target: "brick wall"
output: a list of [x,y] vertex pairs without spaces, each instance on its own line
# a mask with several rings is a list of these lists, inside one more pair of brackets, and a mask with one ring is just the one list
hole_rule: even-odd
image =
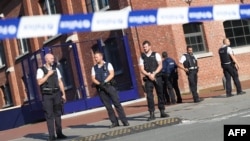
[[[182,24],[174,24],[176,25],[156,26],[146,26],[129,28],[123,31],[128,35],[130,48],[136,76],[137,83],[140,95],[142,98],[144,95],[140,86],[142,83],[140,70],[139,72],[138,59],[142,51],[142,47],[141,45],[144,40],[149,40],[152,44],[153,50],[158,52],[167,51],[172,58],[177,62],[182,54],[186,51],[186,45],[182,27]],[[218,21],[214,22],[203,22],[203,28],[205,36],[205,43],[208,49],[210,55],[199,59],[199,64],[200,68],[199,73],[198,87],[201,89],[213,86],[221,85],[222,83],[221,79],[223,75],[220,67],[219,58],[217,52],[222,43],[222,39],[226,36],[223,29],[223,21]],[[16,71],[6,75],[5,69],[0,69],[0,85],[6,84],[7,80],[11,83],[11,92],[13,95],[15,105],[19,105],[23,103],[24,99],[26,98],[25,89],[21,81],[21,71],[20,62],[16,61],[17,45],[15,39],[4,40],[5,51],[7,60],[6,67],[8,67],[15,65]],[[87,90],[89,95],[94,95],[95,90],[91,86],[92,83],[89,75],[90,69],[94,62],[92,56],[91,48],[96,40],[101,38],[105,39],[106,38],[115,36],[121,32],[119,31],[114,31],[110,32],[78,33],[79,42],[83,42],[79,44],[79,57],[82,58],[80,64],[82,68],[82,72]],[[121,9],[130,5],[132,10],[149,9],[153,9],[161,7],[189,6],[181,0],[158,0],[154,1],[148,0],[111,0],[110,8],[114,10]],[[18,17],[21,11],[28,15],[39,15],[42,13],[42,9],[38,4],[39,0],[35,0],[31,2],[25,1],[27,3],[21,4],[22,1],[13,1],[0,10],[4,12],[6,17]],[[80,13],[87,13],[84,1],[66,0],[60,0],[63,6],[60,10],[65,14]],[[250,75],[249,70],[250,66],[249,62],[250,55],[248,47],[245,52],[237,53],[236,56],[241,66],[239,72],[240,76],[240,80],[245,80],[250,79]],[[219,4],[239,3],[239,1],[231,0],[202,0],[198,1],[193,1],[190,6],[201,6]],[[44,37],[40,37],[38,38],[33,38],[29,40],[32,51],[36,51],[43,46],[43,42],[48,38]],[[180,74],[179,83],[182,92],[189,90],[186,75],[182,70],[179,70],[179,76]],[[3,104],[3,100],[0,100],[0,108]],[[245,3],[250,3],[250,1],[245,0]],[[3,96],[0,93],[0,99]],[[87,43],[84,41],[90,41]]]
[[[132,28],[130,31],[131,40],[130,44],[136,53],[137,57],[138,58],[141,51],[142,51],[141,44],[145,39],[150,40],[153,46],[153,50],[159,52],[165,51],[169,52],[169,56],[174,59],[178,62],[182,54],[186,52],[186,44],[183,31],[182,24],[174,24],[176,25],[160,26],[149,26]],[[223,24],[223,21],[218,21],[214,22],[203,22],[203,26],[205,41],[208,51],[209,55],[205,57],[198,59],[199,64],[200,68],[198,76],[198,88],[201,89],[214,86],[222,85],[222,79],[223,75],[218,54],[218,49],[222,44],[222,40],[225,36]],[[143,1],[143,3],[140,1],[132,1],[131,4],[133,10],[142,9],[146,9],[163,7],[174,6],[172,7],[181,6],[188,6],[186,3],[180,0],[161,0],[157,1]],[[239,70],[240,80],[250,79],[250,75],[248,70],[249,66],[248,60],[250,53],[237,54],[236,56],[238,59],[242,69]],[[205,0],[201,1],[193,1],[190,6],[198,6],[218,4],[240,3],[232,0],[230,1],[218,0]],[[179,76],[180,74],[179,83],[180,87],[182,91],[189,91],[188,82],[185,73],[181,70],[179,70]],[[140,73],[136,73],[139,75],[138,80],[141,78]],[[138,62],[135,59],[134,62]],[[138,84],[141,85],[141,83]]]

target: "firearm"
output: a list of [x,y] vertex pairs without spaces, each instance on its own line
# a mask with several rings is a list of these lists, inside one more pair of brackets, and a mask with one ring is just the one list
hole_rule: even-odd
[[103,91],[107,93],[108,93],[108,87],[107,89],[108,84],[103,82],[101,83],[98,85],[97,84],[98,91]]

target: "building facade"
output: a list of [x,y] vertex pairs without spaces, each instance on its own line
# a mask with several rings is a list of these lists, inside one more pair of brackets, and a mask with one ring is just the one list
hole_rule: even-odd
[[[105,56],[105,60],[113,64],[115,71],[115,78],[117,82],[117,87],[122,101],[127,101],[139,98],[144,97],[142,77],[143,77],[139,70],[138,60],[142,51],[142,41],[149,40],[152,44],[153,50],[160,53],[166,50],[170,57],[174,58],[177,63],[181,56],[186,50],[186,46],[191,45],[195,54],[198,58],[199,67],[198,82],[198,88],[201,89],[221,85],[223,75],[218,54],[218,49],[222,44],[222,40],[226,37],[230,39],[233,50],[240,64],[239,76],[241,81],[250,79],[248,58],[250,58],[250,21],[246,19],[239,20],[213,21],[198,22],[158,26],[143,26],[111,31],[86,33],[76,32],[68,34],[35,38],[17,39],[5,39],[0,41],[0,110],[0,114],[7,116],[10,111],[14,109],[20,109],[27,115],[28,111],[40,112],[40,93],[35,78],[36,69],[42,65],[45,53],[52,52],[55,56],[56,60],[63,75],[63,81],[66,88],[66,96],[68,101],[65,105],[65,114],[102,106],[100,101],[97,96],[96,90],[91,81],[91,68],[94,64],[93,53],[96,50],[102,50]],[[225,4],[239,4],[250,3],[242,0],[237,1],[233,0],[212,0],[192,1],[186,4],[185,0],[160,0],[154,1],[132,0],[84,0],[80,1],[76,0],[1,0],[0,7],[1,20],[6,20],[10,18],[20,18],[23,16],[33,16],[59,14],[83,14],[113,10],[132,10],[155,9],[165,7],[203,6]],[[179,84],[182,92],[189,92],[188,82],[185,73],[179,69]],[[31,120],[24,121],[20,118],[20,124],[30,122]],[[29,107],[25,110],[21,109],[26,106]]]

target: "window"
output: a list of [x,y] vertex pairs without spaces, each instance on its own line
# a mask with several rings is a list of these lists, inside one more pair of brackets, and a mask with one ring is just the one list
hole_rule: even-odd
[[118,37],[110,37],[112,38],[105,39],[101,39],[96,42],[98,43],[92,46],[92,51],[95,52],[95,51],[99,51],[103,52],[105,61],[111,63],[114,69],[115,76],[114,79],[115,79],[117,83],[116,86],[115,86],[118,91],[122,91],[129,90],[133,88],[132,76],[131,71],[129,67],[129,62],[126,49],[126,44],[123,42],[126,42],[127,39]]
[[185,33],[185,38],[187,46],[192,46],[193,50],[194,53],[201,52],[206,52],[206,47],[204,43],[204,38],[203,34],[202,23],[188,23],[190,24],[185,24],[183,25],[184,35]]
[[22,77],[23,81],[24,87],[26,86],[27,91],[26,89],[28,100],[34,100],[35,98],[35,91],[33,86],[34,84],[33,85],[31,74],[23,74],[26,75]]
[[90,13],[98,11],[104,11],[109,9],[109,0],[86,0],[87,9],[89,13]]
[[7,84],[0,86],[0,87],[3,93],[4,97],[5,105],[3,106],[4,108],[8,107],[13,106],[12,97],[11,98],[10,88],[8,84]]
[[19,55],[22,55],[28,53],[29,51],[28,39],[18,39],[18,47]]
[[5,66],[5,54],[4,56],[5,52],[4,54],[4,48],[3,43],[4,42],[0,41],[0,67]]
[[72,88],[72,80],[71,82],[72,76],[70,74],[71,71],[68,63],[66,59],[64,59],[64,58],[60,60],[59,63],[61,65],[58,65],[58,69],[59,69],[62,76],[62,80],[64,84],[66,90],[67,89]]
[[122,73],[122,69],[123,67],[121,62],[121,58],[116,56],[120,56],[119,53],[119,45],[118,47],[116,38],[110,38],[106,40],[103,45],[104,51],[105,61],[109,62],[113,65],[115,73],[115,75],[118,75]]
[[44,14],[49,14],[47,15],[56,14],[57,13],[56,9],[56,5],[55,0],[43,0],[41,1],[42,9]]
[[231,21],[226,21],[223,23],[224,27],[224,30],[227,38],[229,38],[231,45],[231,47],[235,47],[249,45],[250,43],[250,20],[229,20]]

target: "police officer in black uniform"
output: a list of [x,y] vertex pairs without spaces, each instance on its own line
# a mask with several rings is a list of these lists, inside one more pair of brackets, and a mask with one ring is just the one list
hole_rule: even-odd
[[112,102],[113,103],[118,114],[120,119],[122,122],[124,126],[129,126],[128,120],[127,119],[123,108],[121,104],[120,103],[117,90],[115,88],[112,83],[112,80],[114,76],[114,70],[112,64],[104,61],[103,59],[103,55],[101,52],[97,51],[94,54],[94,58],[97,64],[96,65],[92,67],[92,73],[91,71],[92,79],[93,83],[97,85],[97,89],[101,100],[106,108],[110,120],[112,124],[111,124],[110,128],[116,127],[119,126],[118,118],[116,116],[114,111],[112,107]]
[[154,113],[155,109],[154,100],[153,89],[155,86],[158,99],[158,108],[160,111],[160,116],[163,117],[168,117],[169,115],[165,113],[164,99],[163,90],[162,78],[161,74],[162,66],[162,60],[160,54],[152,51],[151,48],[151,43],[147,40],[142,43],[142,44],[144,51],[141,56],[139,62],[140,69],[141,71],[145,76],[143,79],[145,84],[145,92],[147,95],[148,110],[150,114],[150,116],[148,119],[148,121],[154,120],[155,119],[155,115]]
[[[173,59],[169,57],[168,56],[167,52],[163,51],[165,52],[162,52],[163,61],[163,65],[162,74],[164,83],[163,87],[163,91],[165,95],[167,104],[183,103],[182,102],[182,98],[180,94],[180,91],[178,85],[178,78],[177,65]],[[177,101],[176,102],[175,95],[176,93],[177,99]],[[174,91],[175,89],[175,92]]]
[[235,56],[234,55],[231,46],[230,48],[230,43],[229,39],[225,38],[224,40],[223,38],[223,45],[219,50],[218,52],[220,57],[221,65],[221,66],[223,70],[224,75],[226,79],[226,93],[227,97],[229,97],[233,96],[232,93],[231,80],[231,76],[233,79],[234,83],[236,87],[237,93],[238,95],[247,93],[244,91],[242,91],[241,85],[238,77],[238,73],[239,65],[237,61]]
[[63,139],[68,138],[62,132],[61,120],[62,110],[62,102],[65,102],[66,99],[65,96],[64,86],[62,81],[60,72],[56,66],[54,62],[54,56],[50,53],[45,55],[45,59],[46,63],[45,65],[37,69],[37,77],[36,75],[38,85],[40,86],[42,95],[42,103],[45,116],[47,123],[48,130],[49,136],[49,140],[56,140],[55,132],[55,130],[57,135],[57,139]]
[[183,69],[186,73],[188,77],[189,86],[193,97],[194,102],[196,103],[201,101],[204,99],[199,98],[199,96],[197,90],[197,84],[198,78],[197,76],[199,67],[198,66],[197,58],[193,55],[193,51],[191,46],[187,46],[187,53],[183,54],[180,60],[179,61],[179,65],[178,63],[179,68]]

